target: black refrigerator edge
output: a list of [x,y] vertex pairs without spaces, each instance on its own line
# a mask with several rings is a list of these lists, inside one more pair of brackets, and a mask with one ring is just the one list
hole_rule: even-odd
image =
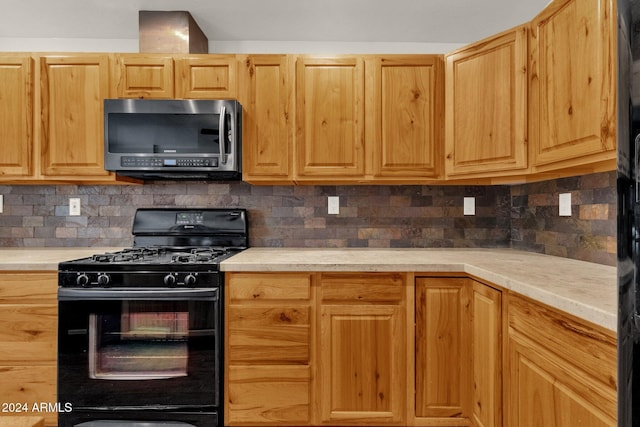
[[617,239],[618,313],[618,427],[640,427],[640,323],[638,293],[640,265],[640,187],[638,183],[638,172],[640,148],[640,79],[640,0],[617,0],[618,17],[617,52],[617,118],[618,122],[617,131]]

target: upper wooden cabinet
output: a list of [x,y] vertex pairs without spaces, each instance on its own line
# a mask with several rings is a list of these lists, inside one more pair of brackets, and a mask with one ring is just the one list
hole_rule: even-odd
[[203,55],[143,54],[119,54],[114,57],[114,62],[112,70],[115,87],[115,96],[123,98],[160,98],[169,99],[173,98],[212,99],[235,98],[237,94],[237,71],[235,55]]
[[616,156],[616,25],[615,2],[610,0],[556,0],[531,22],[530,39],[530,102],[529,107],[531,151],[534,172],[579,167],[583,174],[604,161],[607,169],[614,169]]
[[347,179],[351,181],[358,178],[364,178],[365,169],[364,112],[364,60],[362,56],[332,57],[328,58],[300,56],[296,62],[296,121],[297,125],[296,146],[296,179],[303,181],[308,180],[328,179],[336,181]]
[[34,108],[33,87],[34,76],[33,69],[33,60],[29,55],[12,55],[0,56],[0,176],[0,180],[5,178],[24,177],[30,176],[33,171],[33,112]]
[[522,172],[528,167],[527,158],[527,28],[522,26],[470,45],[446,55],[446,115],[445,158],[446,174],[448,178],[495,176]]
[[109,97],[109,56],[98,54],[63,56],[45,56],[40,59],[40,81],[41,123],[40,132],[41,172],[43,176],[61,179],[113,180],[113,175],[104,170],[103,121],[103,100]]
[[244,181],[255,183],[291,183],[293,179],[293,135],[294,131],[293,104],[293,87],[294,75],[292,58],[288,55],[253,55],[239,57],[239,100],[243,108],[243,132],[242,136],[243,160],[242,165]]
[[366,131],[367,163],[374,180],[418,180],[424,178],[437,178],[441,172],[442,154],[444,91],[444,68],[442,55],[398,55],[376,56],[366,58],[366,84],[365,88],[366,106]]

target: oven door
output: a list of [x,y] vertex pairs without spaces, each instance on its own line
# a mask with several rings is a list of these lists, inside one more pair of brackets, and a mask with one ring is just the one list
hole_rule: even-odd
[[218,407],[220,398],[221,314],[218,289],[91,289],[59,288],[58,370],[58,399],[76,409],[159,408],[194,408]]

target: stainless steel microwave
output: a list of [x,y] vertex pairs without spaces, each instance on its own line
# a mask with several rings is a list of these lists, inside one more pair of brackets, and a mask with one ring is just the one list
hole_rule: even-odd
[[142,179],[202,179],[225,180],[241,178],[241,124],[242,108],[237,100],[169,100],[135,99],[105,99],[104,104],[104,143],[105,169],[121,175]]

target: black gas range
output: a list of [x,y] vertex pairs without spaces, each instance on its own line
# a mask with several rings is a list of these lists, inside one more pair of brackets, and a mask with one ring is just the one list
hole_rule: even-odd
[[59,263],[58,318],[58,398],[71,410],[58,416],[59,427],[110,425],[126,426],[179,425],[197,427],[223,426],[223,363],[224,276],[219,263],[245,249],[248,241],[247,213],[242,209],[137,209],[132,230],[134,237],[133,247],[110,253],[102,253],[89,257]]
[[135,215],[132,230],[134,241],[133,247],[114,252],[96,254],[90,257],[59,263],[59,285],[63,287],[108,287],[112,288],[125,287],[139,287],[143,288],[220,286],[221,276],[218,272],[220,262],[248,247],[248,232],[247,215],[245,209],[190,209],[138,209]]

